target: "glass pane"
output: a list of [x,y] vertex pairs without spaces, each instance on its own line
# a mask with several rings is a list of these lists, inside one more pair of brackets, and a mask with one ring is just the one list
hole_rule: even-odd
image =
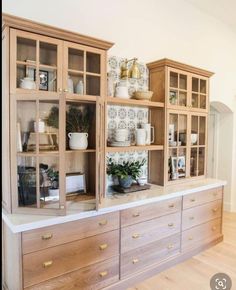
[[170,104],[175,105],[179,104],[178,103],[178,92],[173,90],[170,90],[169,96],[169,100]]
[[205,109],[206,109],[206,96],[204,95],[200,95],[200,108]]
[[199,79],[198,78],[194,78],[193,76],[192,81],[192,91],[197,92],[199,92]]
[[35,128],[36,122],[35,124],[36,116],[36,102],[34,101],[18,101],[17,104],[17,125],[16,123],[17,128],[16,132],[17,136],[16,140],[17,146],[17,152],[29,152],[36,151],[36,141]]
[[86,55],[86,71],[88,72],[100,74],[100,54],[90,53],[92,52],[87,52]]
[[68,69],[80,71],[83,71],[84,69],[84,51],[82,51],[77,49],[69,48],[68,55]]
[[96,206],[95,196],[96,190],[96,185],[95,181],[96,173],[96,153],[84,153],[76,151],[72,151],[67,153],[66,158],[66,201],[70,203],[69,207],[73,207],[73,203],[77,202],[76,207],[82,210],[94,210]]
[[59,150],[59,102],[57,101],[40,101],[39,106],[39,117],[38,130],[37,130],[39,134],[39,150],[42,151],[55,151]]
[[198,116],[192,116],[191,119],[191,145],[197,145],[198,143]]
[[178,171],[178,178],[182,178],[186,177],[186,149],[184,148],[180,148],[178,152],[178,165],[177,163]]
[[206,94],[206,80],[200,80],[200,93]]
[[84,79],[82,74],[78,74],[74,73],[75,74],[70,73],[68,76],[68,89],[70,93],[76,93],[74,94],[84,95]]
[[187,116],[185,115],[179,115],[179,141],[178,145],[181,146],[186,146],[187,138]]
[[198,106],[198,94],[192,94],[192,107],[197,108],[198,108],[199,104]]
[[204,145],[206,144],[205,140],[206,128],[206,117],[200,116],[199,125],[200,129],[199,127],[199,145]]
[[170,87],[174,88],[178,88],[178,74],[174,72],[170,72]]
[[180,89],[187,90],[187,76],[185,75],[180,74],[179,87]]
[[179,91],[179,105],[182,106],[186,106],[187,104],[187,92],[183,92]]
[[168,163],[169,161],[168,168],[169,168],[168,171],[168,180],[174,180],[178,178],[177,169],[177,149],[169,149],[169,156],[168,161],[169,159]]
[[67,102],[66,107],[66,146],[67,150],[77,150],[96,149],[96,105],[93,103],[69,102]]
[[94,76],[88,76],[87,74],[86,79],[86,94],[88,95],[92,95],[99,96],[100,94],[100,77]]
[[20,37],[17,37],[17,60],[20,61],[33,61],[34,65],[35,64],[36,58],[36,40],[29,39]]
[[16,82],[16,86],[17,88],[28,89],[36,89],[35,74],[35,67],[31,65],[27,65],[17,64],[17,71]]
[[40,57],[39,61],[41,65],[44,65],[57,66],[57,45],[44,42],[40,42]]
[[191,148],[190,164],[190,176],[198,176],[197,165],[197,156],[198,148]]
[[17,163],[18,185],[18,202],[19,206],[23,206],[32,207],[34,208],[37,207],[37,203],[36,182],[36,158],[26,156],[28,157],[18,157],[17,159]]
[[39,171],[40,177],[39,175],[40,189],[40,208],[52,208],[59,209],[59,157],[51,156],[45,156],[39,158]]
[[178,115],[176,114],[170,114],[169,117],[169,137],[168,135],[169,146],[177,147],[175,146],[179,145],[177,143],[177,139],[178,123]]
[[[40,68],[39,71],[39,90],[46,91],[57,91],[57,70],[55,69],[48,69]],[[34,74],[35,74],[36,71],[34,69]],[[35,80],[35,76],[34,76],[34,80]]]
[[199,151],[198,167],[198,173],[199,177],[200,175],[204,175],[205,173],[205,148],[201,148],[200,146]]

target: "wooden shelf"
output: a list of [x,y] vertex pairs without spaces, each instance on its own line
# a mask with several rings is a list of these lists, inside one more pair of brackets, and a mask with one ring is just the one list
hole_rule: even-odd
[[143,100],[130,99],[126,99],[114,97],[107,97],[107,103],[113,104],[128,105],[150,107],[158,107],[162,108],[164,107],[164,103],[160,102],[156,102]]
[[146,150],[150,151],[157,150],[163,150],[164,148],[164,146],[162,145],[146,145],[144,146],[130,146],[124,147],[126,146],[122,147],[108,147],[107,145],[106,150],[106,152],[117,152],[124,151],[122,152],[129,151],[141,151]]
[[46,65],[42,64],[40,64],[39,69],[42,70],[40,69],[44,70],[44,69],[48,71],[52,71],[57,70],[57,66],[48,65],[44,64]]
[[66,95],[66,100],[69,101],[73,101],[77,102],[75,101],[88,102],[96,102],[98,97],[98,96],[83,95],[68,93]]
[[59,155],[59,151],[57,150],[58,151],[54,150],[56,151],[48,151],[44,150],[46,151],[39,151],[38,155],[35,151],[27,152],[17,152],[17,156],[26,157],[31,157],[42,156],[55,155]]
[[92,153],[96,152],[96,149],[86,149],[82,150],[84,149],[80,150],[79,149],[77,150],[66,150],[66,153]]
[[81,75],[85,74],[84,73],[84,71],[76,70],[72,69],[68,69],[68,74]]

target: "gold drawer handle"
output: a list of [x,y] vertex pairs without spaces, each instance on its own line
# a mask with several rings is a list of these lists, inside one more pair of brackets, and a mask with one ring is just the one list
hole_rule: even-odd
[[45,268],[50,267],[53,263],[53,261],[47,261],[43,263],[43,267]]
[[193,240],[193,237],[191,236],[187,239],[189,240]]
[[213,208],[212,210],[214,213],[218,211],[218,208]]
[[170,203],[169,208],[174,208],[175,206],[175,204],[171,204]]
[[189,200],[192,202],[195,202],[196,200],[197,199],[193,198]]
[[141,236],[137,233],[136,233],[132,235],[132,238],[136,239],[140,237]]
[[139,217],[140,215],[140,213],[135,213],[134,212],[133,217]]
[[99,222],[99,225],[102,226],[107,225],[107,220],[103,220]]
[[218,195],[218,192],[214,192],[213,195],[216,196]]
[[41,237],[43,241],[44,240],[48,240],[52,238],[53,236],[54,235],[50,233],[50,234],[41,235],[43,236]]
[[214,231],[218,228],[215,226],[214,226],[212,227],[212,231]]
[[99,246],[100,250],[105,250],[108,246],[108,244],[103,244]]
[[104,277],[108,275],[108,271],[104,271],[99,273],[100,277]]
[[139,262],[139,259],[135,258],[136,259],[133,259],[132,263],[135,264]]
[[171,249],[175,246],[173,244],[169,244],[167,247],[167,249]]
[[194,216],[192,216],[188,218],[191,220],[194,220]]
[[174,225],[174,223],[170,223],[169,222],[168,227],[173,227]]

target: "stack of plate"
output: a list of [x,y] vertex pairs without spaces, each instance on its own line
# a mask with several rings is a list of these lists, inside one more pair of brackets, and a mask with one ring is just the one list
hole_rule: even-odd
[[130,144],[131,146],[130,141],[111,141],[109,145],[113,147],[123,147],[130,146]]

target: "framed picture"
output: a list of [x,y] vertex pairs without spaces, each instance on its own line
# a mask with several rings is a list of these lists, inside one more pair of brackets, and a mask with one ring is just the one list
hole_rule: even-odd
[[186,168],[185,170],[186,166],[186,163],[185,156],[179,156],[178,159],[178,169],[179,177],[184,177],[186,173]]
[[171,159],[171,171],[172,173],[177,172],[177,157],[170,156],[172,157],[170,157]]
[[[39,86],[39,90],[49,91],[48,90],[48,71],[40,70],[39,71],[39,79],[40,81]],[[36,80],[36,69],[34,69],[34,80]]]
[[78,172],[74,172],[76,173],[70,173],[66,174],[66,195],[69,195],[82,193],[86,193],[86,185],[85,174]]

